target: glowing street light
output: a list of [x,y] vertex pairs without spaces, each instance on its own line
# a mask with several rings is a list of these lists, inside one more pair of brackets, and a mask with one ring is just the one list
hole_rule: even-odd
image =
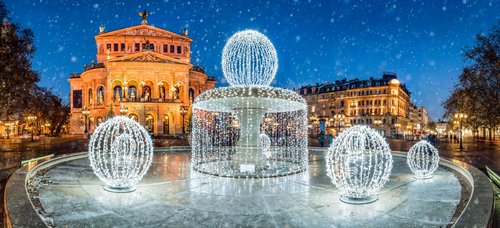
[[396,138],[400,138],[398,136],[398,131],[400,126],[401,128],[401,124],[397,123],[394,124],[394,125],[396,132],[395,131],[396,135]]
[[182,134],[185,135],[185,116],[188,112],[188,109],[186,107],[182,106],[180,108],[180,113],[182,117]]
[[87,119],[90,114],[90,112],[85,106],[82,111],[82,114],[84,118],[84,122],[85,126],[84,134],[87,135],[88,131]]
[[459,131],[459,142],[460,144],[459,149],[462,150],[463,150],[463,142],[462,144],[463,138],[463,124],[463,120],[467,118],[467,115],[463,113],[456,113],[454,117],[457,119],[455,122],[458,122],[460,130]]
[[336,114],[335,113],[334,118],[337,122],[338,123],[338,127],[337,136],[340,131],[341,125],[341,121],[343,121],[345,117],[345,115],[343,114]]
[[126,105],[122,105],[120,106],[120,110],[119,110],[121,115],[123,116],[127,114],[128,112],[128,107],[124,106]]
[[31,142],[34,142],[34,136],[35,122],[37,118],[37,117],[33,115],[30,115],[27,117],[29,121],[30,121],[32,126],[31,127]]

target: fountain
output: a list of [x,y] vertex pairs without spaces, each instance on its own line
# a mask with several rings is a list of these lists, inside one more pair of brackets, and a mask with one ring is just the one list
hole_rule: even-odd
[[213,175],[233,177],[270,177],[287,175],[303,171],[307,166],[307,106],[305,100],[293,91],[269,86],[276,74],[278,66],[276,50],[267,37],[257,31],[247,30],[236,33],[230,38],[224,48],[222,56],[222,68],[226,79],[231,86],[208,91],[198,96],[193,105],[192,154],[192,165],[195,170]]

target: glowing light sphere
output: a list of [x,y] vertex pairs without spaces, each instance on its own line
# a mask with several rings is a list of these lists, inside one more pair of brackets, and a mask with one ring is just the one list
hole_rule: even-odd
[[231,86],[268,86],[272,81],[276,74],[278,66],[278,60],[276,51],[273,45],[266,36],[254,30],[244,30],[233,35],[228,41],[223,49],[222,58],[222,69],[225,77]]
[[340,201],[353,204],[362,204],[374,202],[377,198],[377,194],[388,180],[392,169],[392,158],[391,151],[385,140],[377,131],[365,126],[358,125],[347,129],[340,134],[333,142],[329,149],[326,157],[327,171],[327,175],[331,178],[332,182],[339,190],[341,194]]
[[88,155],[92,169],[97,177],[106,184],[105,189],[114,192],[129,192],[135,190],[135,186],[142,178],[152,164],[153,148],[152,142],[148,133],[141,125],[132,119],[127,117],[119,116],[110,119],[98,126],[92,135],[89,144],[89,151]]
[[439,156],[438,151],[435,147],[425,140],[421,140],[410,148],[407,157],[407,161],[408,165],[413,173],[415,174],[415,178],[419,179],[423,179],[432,178],[432,175],[437,168],[439,163]]

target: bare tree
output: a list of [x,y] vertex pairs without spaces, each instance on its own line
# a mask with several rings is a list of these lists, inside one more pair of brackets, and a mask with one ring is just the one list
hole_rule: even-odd
[[472,128],[478,134],[479,127],[484,127],[489,130],[489,139],[492,140],[495,128],[500,124],[500,107],[499,103],[500,99],[500,22],[487,34],[477,34],[476,41],[473,47],[466,47],[464,51],[465,55],[465,61],[471,64],[464,68],[462,73],[459,77],[459,82],[455,85],[451,95],[443,104],[446,111],[444,117],[449,117],[453,118],[454,113],[461,112],[468,115],[465,124]]

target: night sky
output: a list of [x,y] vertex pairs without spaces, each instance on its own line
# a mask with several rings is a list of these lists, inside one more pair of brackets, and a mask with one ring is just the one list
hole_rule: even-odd
[[33,65],[41,73],[41,86],[52,88],[67,101],[69,93],[69,84],[67,80],[70,74],[82,72],[84,63],[88,64],[95,58],[96,50],[94,37],[102,23],[109,31],[140,24],[139,10],[147,9],[150,13],[148,24],[179,33],[187,26],[192,41],[192,64],[200,63],[208,74],[216,77],[220,86],[226,86],[220,65],[222,49],[227,39],[238,30],[255,29],[267,35],[277,49],[279,60],[278,74],[272,85],[292,89],[303,85],[342,79],[380,77],[384,71],[395,72],[412,93],[411,98],[418,105],[425,105],[434,121],[442,116],[441,102],[445,99],[465,64],[462,51],[465,46],[473,44],[475,34],[487,32],[500,18],[500,1],[473,1],[467,0],[433,1],[358,1],[312,0],[280,1],[275,0],[223,1],[170,0],[160,1],[106,1],[6,0],[6,4],[14,21],[34,30],[37,50]]

